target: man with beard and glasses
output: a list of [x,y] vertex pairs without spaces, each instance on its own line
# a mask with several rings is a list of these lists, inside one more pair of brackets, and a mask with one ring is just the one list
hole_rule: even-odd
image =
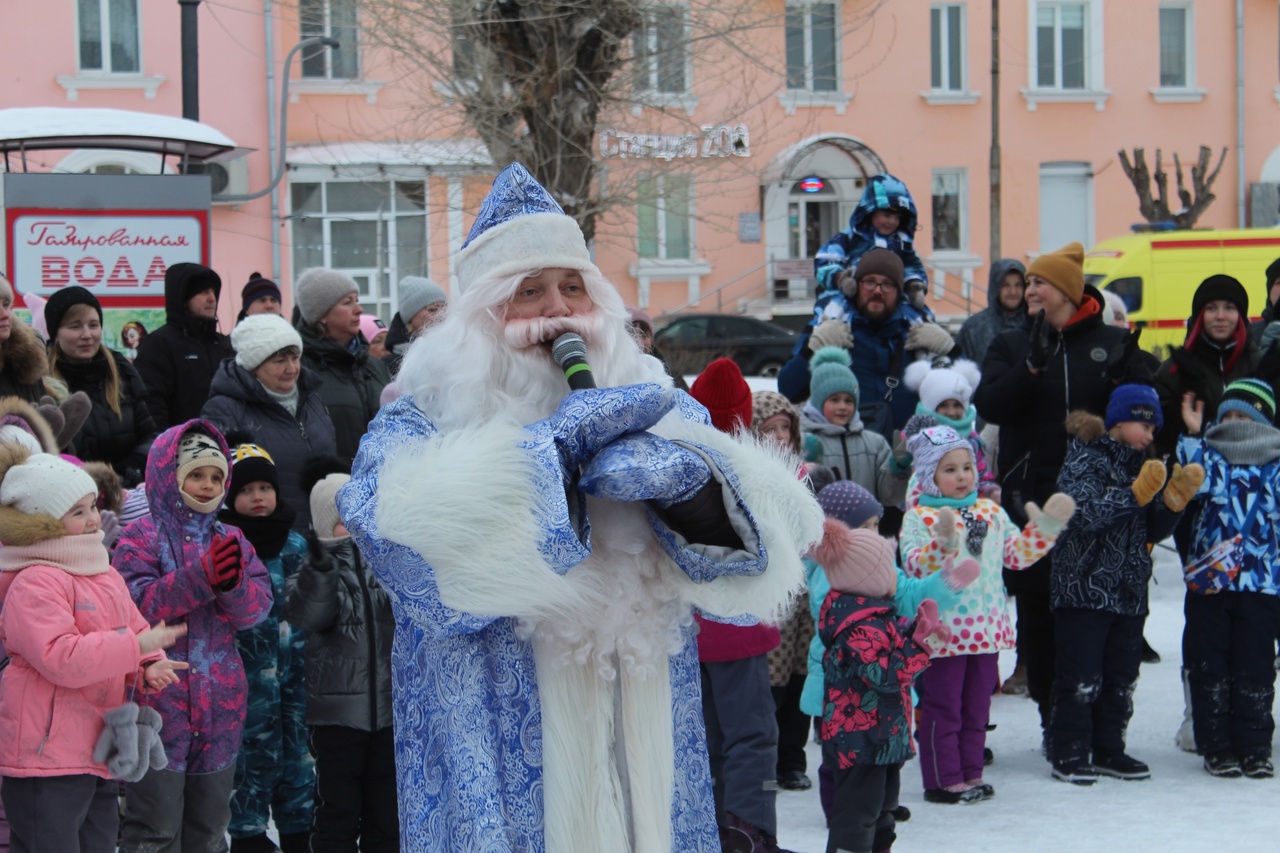
[[[642,353],[627,331],[624,301],[593,264],[580,228],[518,163],[500,173],[455,261],[456,288],[447,319],[412,344],[398,373],[403,397],[384,407],[371,425],[338,501],[343,521],[391,596],[396,622],[394,703],[402,847],[417,851],[679,851],[720,849],[703,724],[693,614],[740,623],[778,619],[803,576],[799,556],[820,534],[822,515],[787,461],[751,441],[714,430],[704,409],[672,385],[658,361]],[[550,351],[553,340],[570,330],[584,338],[596,388],[571,392]]]
[[808,397],[810,381],[809,360],[813,353],[825,346],[837,346],[850,351],[852,369],[861,390],[859,416],[866,426],[893,442],[895,429],[903,427],[918,403],[917,395],[900,385],[905,367],[916,358],[951,354],[955,346],[951,336],[937,324],[919,321],[919,314],[904,303],[903,294],[904,265],[898,255],[885,248],[873,248],[860,257],[854,270],[840,273],[838,291],[821,296],[808,331],[800,336],[791,357],[779,373],[777,389],[795,403]]

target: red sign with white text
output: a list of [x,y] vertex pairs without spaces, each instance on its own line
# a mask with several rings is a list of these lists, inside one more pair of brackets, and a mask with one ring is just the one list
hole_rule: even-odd
[[201,210],[55,210],[26,208],[5,210],[9,277],[18,292],[35,294],[46,298],[65,286],[80,285],[93,292],[105,307],[159,307],[164,305],[164,272],[168,266],[181,262],[209,263],[209,213]]

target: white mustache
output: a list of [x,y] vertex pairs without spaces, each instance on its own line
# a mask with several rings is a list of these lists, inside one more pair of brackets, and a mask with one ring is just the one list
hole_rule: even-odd
[[539,317],[507,320],[504,327],[504,335],[508,344],[516,349],[525,349],[552,342],[559,336],[568,332],[573,332],[582,336],[585,340],[590,341],[599,328],[602,316],[595,310],[582,314],[565,317]]

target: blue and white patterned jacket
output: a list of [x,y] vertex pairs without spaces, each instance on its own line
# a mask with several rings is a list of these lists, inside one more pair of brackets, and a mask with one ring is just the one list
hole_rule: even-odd
[[[803,576],[798,554],[820,534],[821,513],[786,462],[706,426],[706,413],[682,393],[680,406],[650,431],[685,440],[716,470],[746,549],[728,553],[686,544],[638,504],[606,504],[577,494],[540,425],[490,424],[444,433],[406,396],[385,407],[370,426],[338,504],[345,523],[391,598],[397,623],[392,658],[402,848],[425,852],[719,851],[700,700],[700,679],[691,610],[733,619],[779,612]],[[621,736],[613,738],[616,706]]]
[[[1195,516],[1190,558],[1200,557],[1217,544],[1238,534],[1244,534],[1245,556],[1239,573],[1229,589],[1280,595],[1280,440],[1280,430],[1253,422],[1235,421],[1211,426],[1200,439],[1181,435],[1177,449],[1178,460],[1183,464],[1198,462],[1205,468],[1205,478],[1196,496],[1201,501]],[[1262,501],[1246,531],[1241,529],[1255,501]]]

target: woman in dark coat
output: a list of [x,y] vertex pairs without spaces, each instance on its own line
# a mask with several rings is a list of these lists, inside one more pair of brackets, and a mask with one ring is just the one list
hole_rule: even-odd
[[1186,432],[1181,415],[1182,398],[1185,393],[1194,393],[1197,399],[1204,402],[1206,414],[1216,412],[1226,386],[1231,382],[1253,374],[1261,358],[1260,346],[1250,338],[1248,322],[1248,295],[1240,282],[1231,276],[1219,274],[1205,279],[1195,292],[1184,345],[1173,349],[1170,357],[1160,366],[1154,382],[1163,411],[1164,425],[1155,442],[1157,453],[1170,454],[1176,448],[1178,437]]
[[212,381],[210,397],[201,414],[228,434],[238,431],[270,453],[276,465],[281,499],[297,515],[292,528],[304,533],[311,523],[309,501],[301,480],[305,461],[312,456],[336,453],[334,425],[318,392],[321,384],[319,377],[300,364],[302,340],[289,322],[275,313],[246,316],[230,334],[236,357],[222,361]]
[[45,304],[44,316],[50,339],[51,376],[64,382],[72,393],[83,391],[93,403],[89,415],[72,442],[76,456],[84,461],[99,461],[109,464],[121,478],[123,487],[132,488],[142,480],[151,443],[157,432],[145,401],[147,392],[139,374],[122,354],[108,348],[102,341],[102,308],[96,297],[84,287],[72,286],[56,291]]
[[44,347],[33,329],[13,316],[14,293],[8,279],[0,272],[0,396],[15,396],[33,404],[38,403],[41,397],[52,392],[46,388],[44,380],[48,373],[48,363]]
[[390,381],[390,374],[384,362],[368,357],[368,343],[358,329],[362,312],[358,299],[357,285],[350,277],[333,270],[314,268],[304,272],[296,281],[294,290],[299,319],[296,326],[303,343],[302,364],[317,374],[321,380],[319,395],[329,412],[335,430],[338,456],[348,464],[354,459],[360,441],[380,406],[380,393]]

